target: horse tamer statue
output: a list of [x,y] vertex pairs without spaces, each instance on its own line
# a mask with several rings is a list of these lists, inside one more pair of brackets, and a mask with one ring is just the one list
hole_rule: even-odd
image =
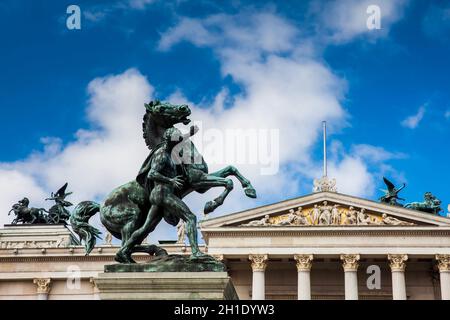
[[181,123],[185,125],[189,124],[191,111],[187,105],[175,105],[165,102],[153,101],[145,105],[146,111],[143,120],[143,135],[150,152],[135,180],[118,187],[107,196],[103,204],[87,201],[79,203],[72,213],[70,219],[72,227],[84,242],[87,255],[93,249],[100,232],[88,223],[90,218],[98,212],[102,223],[111,234],[123,242],[114,260],[123,263],[135,263],[131,256],[135,252],[143,252],[153,255],[167,255],[166,251],[154,245],[140,244],[156,227],[162,219],[175,227],[181,219],[186,222],[187,235],[190,243],[193,257],[203,256],[198,246],[196,217],[182,200],[188,194],[194,191],[204,193],[213,187],[223,187],[224,191],[216,198],[206,203],[204,209],[205,214],[212,212],[221,205],[233,188],[233,181],[227,177],[233,176],[238,179],[248,197],[256,199],[256,192],[250,182],[232,165],[216,172],[209,173],[207,164],[192,142],[189,138],[197,132],[198,128],[194,126],[190,127],[188,133],[183,135],[174,125]]

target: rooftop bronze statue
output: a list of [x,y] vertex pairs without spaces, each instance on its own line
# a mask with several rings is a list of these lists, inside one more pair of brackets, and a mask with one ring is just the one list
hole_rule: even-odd
[[386,194],[380,198],[380,202],[396,206],[403,206],[402,204],[398,203],[398,199],[403,201],[406,199],[400,198],[398,196],[399,192],[405,188],[406,184],[404,183],[402,187],[398,188],[396,188],[394,184],[390,181],[387,178],[383,177],[383,180],[386,185],[388,190],[381,190]]
[[66,190],[69,183],[65,183],[56,193],[52,193],[50,198],[44,200],[52,200],[56,202],[48,211],[48,215],[47,217],[48,223],[52,223],[56,224],[61,223],[66,223],[70,216],[70,212],[65,208],[74,205],[65,199],[65,198],[73,192],[66,193]]
[[[229,176],[234,176],[239,180],[247,197],[256,198],[256,193],[250,182],[232,165],[216,172],[209,173],[207,164],[192,142],[188,137],[196,133],[197,128],[191,127],[188,135],[183,135],[176,146],[168,139],[180,134],[177,130],[173,129],[176,124],[189,124],[191,111],[187,105],[175,105],[165,102],[153,101],[145,105],[146,111],[143,121],[143,135],[150,152],[135,179],[113,190],[101,205],[91,201],[85,201],[76,206],[71,216],[70,221],[74,230],[84,242],[87,254],[94,248],[99,231],[88,223],[89,219],[99,211],[102,223],[113,236],[122,240],[122,245],[115,258],[119,263],[134,263],[131,256],[133,252],[144,252],[154,255],[161,256],[168,255],[165,251],[155,245],[140,244],[159,223],[163,219],[171,225],[176,226],[181,219],[187,223],[187,234],[192,250],[192,258],[203,256],[198,247],[197,231],[196,227],[197,221],[196,217],[181,200],[188,194],[194,191],[204,193],[213,187],[223,187],[224,191],[216,198],[206,203],[204,209],[204,213],[210,213],[222,204],[233,188],[233,183]],[[166,158],[170,150],[171,159]],[[184,145],[178,149],[178,144]]]
[[52,200],[56,202],[48,211],[43,208],[37,208],[29,207],[30,200],[26,197],[14,204],[8,214],[9,216],[13,211],[16,216],[12,223],[12,224],[16,224],[20,223],[25,224],[56,224],[63,223],[65,225],[70,216],[70,212],[65,208],[73,205],[71,203],[64,199],[73,192],[65,193],[68,185],[66,182],[56,193],[51,193],[51,197],[44,200]]
[[29,203],[30,203],[29,199],[25,197],[12,206],[12,209],[8,213],[9,216],[14,211],[15,217],[11,224],[16,224],[20,223],[25,224],[34,224],[47,223],[47,219],[45,214],[46,210],[43,208],[39,208],[29,207]]
[[431,192],[426,192],[424,195],[424,201],[422,202],[415,202],[409,203],[405,205],[405,208],[409,208],[411,209],[420,211],[437,215],[442,211],[441,204],[442,204],[441,200],[437,199]]

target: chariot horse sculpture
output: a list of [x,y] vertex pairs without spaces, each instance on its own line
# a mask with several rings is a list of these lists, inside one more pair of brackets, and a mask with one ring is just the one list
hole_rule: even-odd
[[[143,136],[150,151],[139,172],[136,179],[114,189],[106,198],[102,205],[91,201],[84,201],[77,205],[71,215],[70,220],[73,229],[85,243],[86,254],[90,254],[101,232],[89,224],[89,219],[100,211],[100,220],[107,230],[115,237],[122,240],[122,245],[115,257],[116,261],[123,263],[135,263],[131,256],[135,252],[143,252],[154,255],[164,255],[168,253],[155,245],[142,245],[142,241],[155,229],[159,222],[163,219],[172,226],[176,226],[182,218],[188,224],[187,233],[193,256],[201,255],[198,245],[196,222],[196,216],[192,212],[180,214],[159,208],[147,222],[147,218],[152,206],[149,198],[152,190],[152,185],[149,181],[148,175],[156,150],[161,146],[165,132],[177,124],[189,125],[190,121],[191,109],[186,105],[176,105],[155,100],[145,105],[146,110],[143,120]],[[218,171],[209,173],[207,164],[190,139],[186,139],[177,156],[182,160],[175,165],[178,175],[182,177],[182,184],[173,192],[180,200],[193,191],[204,193],[215,186],[224,188],[223,192],[216,198],[206,203],[204,209],[205,214],[212,212],[222,204],[233,188],[233,182],[228,176],[235,176],[242,186],[246,195],[251,198],[256,198],[256,192],[249,180],[244,177],[234,166],[228,166]],[[135,244],[130,247],[128,242],[132,236]],[[138,231],[145,224],[146,228],[145,233]],[[191,132],[197,129],[190,127]]]
[[16,217],[15,217],[11,224],[18,224],[20,221],[24,224],[31,224],[48,223],[44,212],[48,212],[43,208],[39,208],[29,207],[29,203],[30,203],[29,199],[25,197],[12,206],[12,209],[8,213],[9,216],[13,211]]

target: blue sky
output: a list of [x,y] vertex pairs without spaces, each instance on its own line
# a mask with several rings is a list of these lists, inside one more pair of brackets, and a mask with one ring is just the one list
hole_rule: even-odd
[[[381,177],[385,174],[397,183],[408,182],[402,195],[409,201],[421,201],[424,191],[431,191],[443,200],[443,209],[450,203],[450,173],[448,169],[450,128],[450,3],[445,1],[357,1],[219,1],[154,1],[138,0],[97,1],[5,1],[0,4],[0,110],[0,186],[4,195],[0,207],[3,212],[16,200],[27,194],[36,202],[67,179],[77,195],[100,200],[112,187],[132,179],[147,151],[139,139],[141,108],[146,99],[155,98],[189,102],[193,109],[192,119],[201,119],[210,127],[226,128],[231,125],[281,129],[280,175],[262,178],[254,168],[243,168],[261,192],[257,201],[244,198],[236,187],[228,208],[226,202],[220,214],[311,192],[312,178],[320,176],[321,156],[320,132],[322,120],[328,120],[330,128],[330,176],[337,177],[339,191],[373,199],[380,197],[379,188],[384,188]],[[79,5],[82,13],[80,30],[67,30],[66,25],[66,7],[71,4]],[[378,4],[381,9],[381,30],[368,30],[365,24],[368,15],[365,11],[368,4]],[[194,195],[190,201],[196,210],[210,198]],[[112,113],[116,120],[124,116],[123,124],[100,117],[98,110]],[[129,141],[116,132],[124,129]],[[212,112],[219,103],[221,112]],[[215,196],[218,191],[206,194]]]

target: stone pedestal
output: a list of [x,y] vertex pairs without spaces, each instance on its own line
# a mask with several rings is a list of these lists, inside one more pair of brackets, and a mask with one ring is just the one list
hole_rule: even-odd
[[181,299],[188,300],[237,300],[238,297],[230,278],[226,272],[118,272],[101,273],[93,280],[98,290],[100,300],[177,300]]
[[27,224],[19,224],[15,225],[5,225],[3,229],[0,229],[0,249],[17,249],[17,250],[29,248],[55,248],[68,247],[72,245],[80,245],[80,244],[76,236],[63,224],[35,224],[31,225]]

